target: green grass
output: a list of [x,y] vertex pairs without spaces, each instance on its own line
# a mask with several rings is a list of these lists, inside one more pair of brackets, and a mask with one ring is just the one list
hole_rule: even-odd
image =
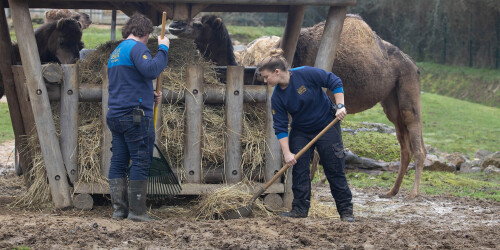
[[[420,192],[424,194],[434,195],[443,194],[451,195],[461,197],[469,197],[481,199],[486,199],[500,201],[500,175],[485,175],[483,172],[470,174],[429,171],[423,171],[420,187]],[[350,185],[358,188],[379,187],[391,188],[396,178],[397,173],[385,172],[376,176],[363,173],[349,172],[347,176]],[[414,173],[414,169],[407,173],[401,186],[401,190],[411,190],[413,185]]]
[[472,68],[468,67],[452,66],[424,62],[422,63],[417,63],[421,72],[420,78],[423,91],[430,92],[461,99],[496,107],[500,107],[500,70],[484,69]]
[[[458,152],[471,156],[479,149],[483,149],[495,152],[499,150],[500,140],[500,108],[491,107],[430,93],[425,93],[421,96],[422,102],[423,133],[424,143],[429,144],[445,152]],[[346,121],[362,122],[360,121],[384,123],[393,126],[383,112],[381,105],[379,104],[373,108],[358,114],[348,115]]]
[[0,143],[2,143],[8,140],[10,140],[14,139],[14,135],[13,130],[11,123],[9,108],[7,103],[0,103]]

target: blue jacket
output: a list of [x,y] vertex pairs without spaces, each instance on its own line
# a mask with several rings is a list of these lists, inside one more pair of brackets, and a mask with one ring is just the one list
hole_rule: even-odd
[[288,112],[292,117],[291,127],[300,131],[307,132],[311,132],[320,131],[333,120],[334,116],[330,111],[332,103],[321,87],[329,88],[334,93],[343,93],[342,83],[341,79],[332,73],[318,68],[305,66],[296,68],[290,70],[291,74],[289,84],[285,89],[281,89],[278,84],[274,90],[271,98],[273,119],[273,126],[278,139],[280,139],[288,136]]
[[168,47],[164,45],[160,45],[157,55],[153,58],[147,46],[141,42],[136,41],[132,39],[127,39],[119,44],[119,46],[114,50],[109,59],[107,69],[109,84],[108,118],[115,118],[120,117],[128,113],[135,107],[140,106],[144,111],[146,116],[153,117],[153,113],[154,97],[152,80],[156,78],[163,70],[166,67],[168,59]]

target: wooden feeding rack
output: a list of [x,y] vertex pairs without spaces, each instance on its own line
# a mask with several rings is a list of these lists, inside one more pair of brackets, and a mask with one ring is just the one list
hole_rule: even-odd
[[[130,0],[99,1],[95,0],[0,0],[0,57],[0,68],[10,111],[15,137],[17,142],[32,129],[36,129],[44,159],[53,202],[57,208],[67,208],[74,205],[70,193],[70,185],[74,187],[73,192],[83,194],[76,197],[74,203],[81,206],[81,201],[88,201],[91,193],[109,193],[109,186],[89,183],[78,183],[77,148],[77,138],[78,102],[102,102],[103,118],[107,111],[107,73],[103,72],[102,86],[79,86],[78,69],[77,65],[62,65],[61,71],[56,67],[52,69],[41,65],[30,16],[29,8],[55,8],[120,10],[130,16],[136,10],[151,18],[155,25],[161,24],[161,12],[166,11],[169,19],[178,20],[188,20],[201,12],[288,12],[288,17],[280,46],[284,50],[286,59],[292,62],[305,11],[306,5],[318,5],[328,7],[329,11],[315,66],[327,70],[331,70],[348,6],[356,4],[356,0],[159,0],[152,1]],[[186,173],[182,194],[201,194],[242,180],[241,166],[241,136],[244,102],[257,102],[266,103],[266,122],[265,129],[268,148],[266,152],[265,180],[269,180],[282,166],[281,150],[273,130],[270,103],[272,90],[265,86],[244,86],[245,72],[252,69],[235,66],[228,66],[226,75],[227,83],[225,87],[213,87],[203,83],[203,71],[200,66],[192,65],[187,68],[186,90],[182,98],[185,104],[186,114],[184,149],[184,169]],[[201,129],[203,104],[210,103],[225,103],[226,123],[228,128],[226,140],[225,167],[220,176],[225,180],[224,184],[210,184],[202,183],[204,173],[201,167]],[[4,8],[10,6],[23,65],[12,66],[12,48]],[[273,195],[289,207],[293,198],[290,181],[273,184],[267,193],[283,194],[283,196]],[[102,172],[105,177],[109,169],[111,137],[108,127],[103,130],[102,161]],[[57,138],[49,100],[61,100],[61,141]],[[47,78],[52,77],[60,71],[61,85],[46,85]],[[162,101],[168,101],[180,97],[164,88]],[[21,166],[28,167],[27,160],[21,155]],[[291,171],[289,171],[287,180],[291,180]],[[45,74],[45,80],[43,72],[48,72],[54,75]],[[103,121],[104,128],[107,122]]]

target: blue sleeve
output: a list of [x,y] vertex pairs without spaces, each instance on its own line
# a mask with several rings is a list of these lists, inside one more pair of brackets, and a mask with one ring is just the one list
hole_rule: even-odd
[[273,120],[273,127],[278,138],[278,140],[288,136],[288,122],[289,124],[288,116],[287,112],[284,107],[281,103],[279,99],[279,98],[273,96],[271,99]]
[[130,57],[133,63],[137,69],[145,78],[153,80],[161,73],[166,66],[168,61],[168,46],[160,45],[158,52],[153,59],[149,50],[146,45],[141,43],[137,43],[132,49],[130,53]]
[[317,68],[313,68],[315,72],[311,74],[314,79],[315,84],[316,83],[320,83],[320,87],[328,88],[330,90],[335,94],[336,93],[343,93],[343,84],[340,78],[331,72],[326,71],[322,69]]

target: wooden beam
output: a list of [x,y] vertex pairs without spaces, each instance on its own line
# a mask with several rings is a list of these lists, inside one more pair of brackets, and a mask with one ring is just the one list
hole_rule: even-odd
[[[337,6],[351,6],[356,4],[356,0],[155,0],[155,2],[162,3],[168,3],[191,4],[231,4],[236,5],[243,4],[266,5],[314,5]],[[146,0],[139,1],[137,0],[111,0],[107,2],[149,2]],[[82,0],[64,0],[70,2],[79,2]],[[87,0],[90,2],[98,2],[101,0]],[[61,1],[52,0],[52,2],[60,2]]]
[[101,72],[102,82],[102,103],[101,101],[102,108],[102,130],[103,136],[101,150],[101,174],[107,178],[109,174],[109,172],[111,161],[112,151],[111,153],[112,135],[110,129],[108,128],[106,118],[108,110],[108,105],[109,95],[108,91],[109,81],[107,73],[107,65],[103,65]]
[[281,41],[280,46],[283,50],[285,59],[289,62],[290,66],[292,64],[301,28],[304,17],[306,6],[291,6],[287,17],[287,21]]
[[187,67],[185,98],[185,120],[184,151],[184,167],[186,174],[186,181],[189,183],[201,183],[202,179],[202,171],[201,167],[202,159],[201,149],[202,145],[202,129],[203,97],[203,68],[199,65],[191,65]]
[[[182,190],[179,195],[197,195],[210,193],[215,191],[219,189],[231,186],[231,184],[204,184],[187,183],[181,184]],[[109,184],[91,183],[76,183],[74,191],[75,193],[98,194],[109,194]],[[264,193],[284,193],[284,187],[282,183],[275,183],[268,188]],[[252,182],[251,185],[242,186],[242,189],[250,193],[256,192],[254,190],[258,190],[265,184],[256,182]]]
[[9,0],[9,2],[12,12],[14,26],[16,27],[16,35],[19,46],[23,66],[27,81],[28,91],[35,120],[39,140],[47,172],[52,198],[56,208],[64,209],[72,206],[72,203],[66,171],[63,162],[60,147],[57,136],[46,88],[41,73],[41,65],[34,32],[31,21],[27,0]]
[[[166,12],[167,14],[167,20],[170,19],[172,19],[174,15],[173,12],[174,9],[173,4],[169,4],[153,2],[150,2],[149,5],[150,5],[158,11],[162,13],[162,12]],[[161,21],[160,22],[161,24]]]
[[271,99],[274,88],[272,87],[266,86],[267,91],[266,112],[265,132],[266,136],[266,143],[267,145],[265,154],[266,160],[265,171],[265,180],[268,181],[282,168],[282,154],[281,147],[275,134],[273,126],[273,118],[271,104]]
[[61,87],[61,97],[60,126],[60,142],[62,157],[71,183],[75,183],[78,179],[78,158],[79,154],[78,145],[78,118],[79,110],[78,98],[79,82],[80,83],[78,65],[76,64],[64,64],[61,65],[63,72],[63,83]]
[[332,69],[336,54],[337,47],[340,39],[340,35],[342,31],[343,25],[347,10],[347,7],[331,7],[329,11],[327,20],[326,21],[321,41],[318,51],[315,63],[315,67],[321,68],[327,71],[331,71]]
[[243,128],[243,84],[244,68],[241,66],[227,66],[227,77],[225,105],[225,115],[227,131],[226,130],[225,160],[224,164],[225,170],[225,178],[227,183],[239,183],[242,179],[242,170],[241,168],[242,152],[241,140]]
[[[9,29],[4,9],[4,2],[0,2],[0,55],[2,55],[2,59],[0,61],[0,71],[4,89],[4,93],[8,101],[9,112],[15,139],[15,144],[18,149],[21,144],[21,137],[27,134],[26,133],[23,122],[19,101],[17,95],[13,72],[12,73],[13,50],[9,32]],[[30,182],[27,175],[29,168],[25,158],[21,157],[21,168],[24,174],[25,185],[29,188]]]
[[110,26],[111,32],[111,40],[116,40],[116,22],[117,14],[117,10],[112,10],[111,27]]
[[[203,96],[204,103],[211,104],[219,104],[224,103],[224,101],[226,90],[224,85],[203,84],[204,91]],[[244,103],[264,103],[266,100],[266,94],[267,86],[261,85],[245,85],[243,88],[243,99]],[[101,102],[102,98],[102,85],[92,84],[88,84],[79,86],[79,102]],[[162,102],[175,103],[179,102],[183,103],[185,100],[184,92],[179,95],[177,93],[167,89],[162,89],[163,95]],[[56,85],[47,87],[50,101],[60,101],[61,97],[60,86]]]

